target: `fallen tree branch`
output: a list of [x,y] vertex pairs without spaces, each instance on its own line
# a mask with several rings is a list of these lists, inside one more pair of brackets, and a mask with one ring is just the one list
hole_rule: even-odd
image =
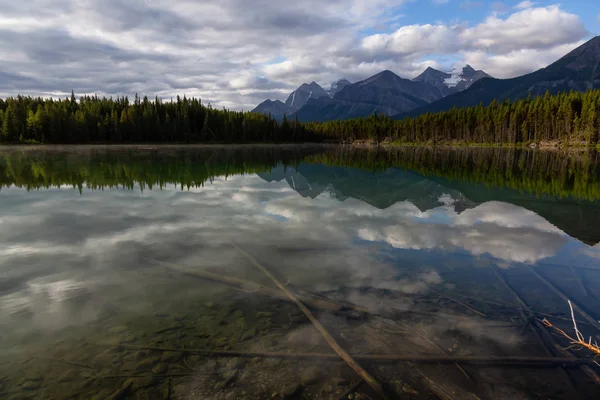
[[[280,291],[251,281],[244,280],[229,276],[181,266],[166,262],[153,259],[147,259],[148,261],[162,266],[165,268],[176,271],[180,273],[202,279],[227,285],[236,289],[247,292],[257,293],[286,301],[293,302],[290,298]],[[306,295],[298,295],[298,298],[312,308],[333,311],[341,311],[345,309],[351,309],[363,313],[368,313],[367,309],[354,305],[335,302],[321,297],[318,298],[304,294]]]
[[230,242],[234,248],[235,248],[242,254],[256,267],[272,280],[274,284],[292,300],[308,318],[323,337],[334,351],[377,393],[384,398],[386,397],[383,389],[380,384],[349,355],[335,340],[321,323],[316,319],[308,308],[292,293],[282,284],[263,266],[250,255],[237,246],[234,242]]
[[[598,346],[597,342],[592,342],[591,336],[587,342],[583,335],[579,330],[576,323],[574,315],[573,306],[569,300],[569,305],[571,312],[572,320],[576,338],[574,338],[568,334],[563,330],[553,325],[546,319],[541,321],[546,327],[554,329],[557,332],[564,337],[568,339],[573,346],[577,346],[588,349],[589,351],[597,356],[600,356],[600,346]],[[597,365],[600,366],[600,364],[596,362]]]
[[[456,363],[478,365],[511,366],[521,366],[528,367],[532,366],[547,367],[559,365],[571,366],[584,365],[595,365],[594,358],[559,357],[485,356],[439,356],[395,354],[353,354],[352,357],[358,360],[377,361],[403,361],[428,364],[451,364]],[[101,346],[117,346],[125,349],[167,352],[176,352],[217,357],[272,358],[324,359],[339,359],[339,355],[332,353],[308,353],[274,352],[229,351],[144,346],[121,344],[110,344],[94,343]]]

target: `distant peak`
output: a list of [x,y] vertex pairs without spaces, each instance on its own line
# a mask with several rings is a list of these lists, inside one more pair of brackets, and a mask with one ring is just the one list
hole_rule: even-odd
[[464,67],[463,68],[463,72],[475,72],[475,69],[471,66],[468,64]]
[[393,72],[389,70],[385,70],[373,76],[373,78],[387,78],[387,79],[391,78],[395,78],[397,75]]
[[426,83],[435,84],[439,81],[450,77],[450,74],[438,70],[431,67],[427,67],[422,73],[413,79],[413,81],[428,82]]

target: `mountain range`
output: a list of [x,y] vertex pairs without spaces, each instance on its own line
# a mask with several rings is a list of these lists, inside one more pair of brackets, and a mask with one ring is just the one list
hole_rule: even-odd
[[447,73],[429,68],[412,80],[402,78],[387,69],[367,79],[353,83],[343,79],[333,82],[327,90],[323,88],[314,81],[309,84],[304,83],[291,93],[285,102],[268,100],[261,103],[252,111],[270,115],[280,121],[285,114],[289,120],[297,117],[299,121],[323,121],[339,119],[348,119],[370,115],[375,112],[393,115],[420,107],[467,88],[478,80],[489,75],[482,71],[477,71],[467,64],[460,72]]
[[251,111],[268,114],[280,121],[285,114],[289,120],[297,118],[300,122],[340,120],[369,116],[374,113],[385,114],[395,119],[417,116],[429,112],[440,112],[456,107],[474,106],[480,104],[487,105],[495,99],[499,101],[542,95],[547,91],[553,94],[564,91],[583,91],[594,88],[600,88],[600,36],[597,36],[548,66],[532,73],[511,79],[497,79],[480,70],[476,70],[468,65],[457,71],[443,72],[430,67],[412,80],[403,78],[388,70],[383,71],[362,81],[351,83],[344,79],[332,83],[329,89],[324,89],[315,82],[304,84],[290,94],[286,102],[266,100]]

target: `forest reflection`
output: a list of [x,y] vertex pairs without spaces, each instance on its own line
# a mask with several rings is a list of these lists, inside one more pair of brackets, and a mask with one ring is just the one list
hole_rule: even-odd
[[440,148],[430,147],[356,148],[340,146],[283,145],[275,146],[180,147],[174,146],[152,147],[84,147],[79,150],[45,148],[41,150],[30,149],[18,151],[12,149],[0,151],[0,187],[14,186],[29,189],[37,189],[55,186],[71,186],[79,188],[98,189],[114,187],[150,189],[170,184],[183,188],[200,187],[215,177],[264,172],[278,165],[296,166],[302,163],[351,168],[374,172],[382,172],[392,168],[400,168],[426,176],[499,188],[507,188],[526,193],[591,201],[600,200],[600,157],[596,151],[540,151],[512,148]]

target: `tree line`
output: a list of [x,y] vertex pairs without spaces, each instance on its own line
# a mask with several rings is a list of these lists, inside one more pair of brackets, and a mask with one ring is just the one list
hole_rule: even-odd
[[598,143],[600,128],[600,90],[591,90],[584,93],[574,91],[552,95],[547,92],[544,96],[530,97],[515,101],[508,100],[501,102],[494,101],[488,106],[481,105],[472,107],[454,108],[445,112],[425,114],[414,118],[408,118],[396,121],[388,117],[375,115],[362,119],[306,124],[306,129],[318,136],[323,136],[336,141],[354,141],[365,140],[378,142],[393,141],[404,143],[446,143],[450,142],[467,143],[508,144],[513,145],[535,143],[543,141],[565,141],[586,145],[594,145]]
[[271,142],[307,142],[316,141],[296,120],[279,122],[267,115],[213,108],[210,104],[204,106],[200,99],[184,97],[165,102],[157,97],[152,101],[147,97],[141,98],[136,94],[132,102],[127,96],[114,99],[94,96],[82,96],[77,100],[73,92],[70,98],[57,100],[19,96],[0,100],[0,141],[11,143],[152,143],[171,142],[187,143],[194,142],[228,143]]
[[361,141],[413,143],[476,143],[517,145],[550,141],[563,141],[592,146],[598,143],[600,132],[600,90],[591,90],[585,93],[573,92],[540,96],[513,101],[493,102],[488,106],[468,107],[396,121],[387,116],[375,114],[369,117],[316,123],[299,123],[286,117],[280,122],[268,115],[219,109],[203,104],[200,99],[183,97],[164,102],[158,98],[151,100],[136,96],[131,102],[127,96],[114,99],[85,96],[76,99],[73,92],[70,98],[56,100],[21,96],[0,100],[0,142],[17,143],[125,143],[200,142],[219,143],[294,142],[344,142]]

